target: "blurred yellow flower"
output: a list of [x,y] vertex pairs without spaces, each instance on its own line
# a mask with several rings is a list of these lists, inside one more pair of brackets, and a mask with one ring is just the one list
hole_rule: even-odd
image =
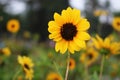
[[98,58],[99,54],[98,56],[97,50],[96,52],[94,48],[88,48],[90,49],[86,49],[86,52],[81,54],[80,58],[80,62],[81,62],[87,65],[88,66],[95,62]]
[[112,67],[114,71],[116,71],[120,68],[119,67],[117,63],[112,63]]
[[114,54],[119,54],[120,47],[120,43],[112,41],[111,42],[111,38],[107,37],[103,40],[102,38],[97,35],[96,34],[96,38],[92,38],[94,45],[96,48],[97,49],[101,52],[100,53],[107,55]]
[[3,54],[7,56],[10,56],[11,52],[11,50],[7,47],[1,49]]
[[110,74],[111,77],[116,77],[118,75],[119,69],[119,64],[117,63],[113,63],[111,64],[112,70],[112,72]]
[[50,51],[50,53],[48,53],[48,57],[51,58],[53,57],[53,55]]
[[24,31],[23,35],[25,39],[26,37],[28,40],[31,36],[31,33],[28,31]]
[[108,11],[104,10],[96,10],[93,12],[94,16],[98,17],[96,16],[107,15],[108,15]]
[[112,24],[113,28],[117,31],[120,31],[120,17],[115,17],[113,20]]
[[111,34],[107,37],[112,41],[116,40],[115,39],[115,36],[112,34]]
[[20,25],[19,21],[15,19],[12,19],[8,21],[7,24],[7,30],[12,33],[14,33],[18,32],[19,28],[20,30]]
[[72,58],[70,58],[69,69],[72,70],[75,68],[76,64],[74,59]]
[[56,42],[55,47],[55,49],[57,52],[60,51],[60,53],[64,54],[67,50],[67,48],[70,53],[74,53],[74,51],[78,51],[82,48],[86,47],[86,45],[85,41],[90,39],[90,36],[86,31],[89,29],[90,25],[88,21],[80,16],[80,11],[76,9],[72,9],[69,7],[65,10],[63,10],[61,15],[60,15],[57,13],[54,14],[54,21],[50,21],[48,24],[49,28],[48,26],[48,30],[51,34],[50,33],[49,38],[54,40]]
[[113,71],[110,73],[110,76],[113,78],[117,77],[118,73],[119,72]]
[[52,72],[48,74],[46,80],[62,80],[62,78],[58,73]]
[[24,57],[18,56],[18,59],[19,65],[20,63],[23,68],[26,74],[26,79],[32,80],[33,76],[33,67],[34,65],[32,61],[29,57],[23,56]]

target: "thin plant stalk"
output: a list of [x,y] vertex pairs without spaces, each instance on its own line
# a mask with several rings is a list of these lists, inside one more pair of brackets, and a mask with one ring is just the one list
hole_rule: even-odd
[[19,69],[15,74],[13,77],[13,80],[16,80],[16,78],[21,71],[21,68],[19,68]]
[[88,70],[88,66],[85,61],[84,65],[85,69],[85,80],[89,80],[89,75]]
[[104,65],[105,55],[103,54],[101,63],[100,70],[99,80],[102,80],[102,76],[103,70]]
[[65,80],[69,79],[68,78],[69,67],[70,61],[70,54],[68,50],[68,56],[67,61],[67,65],[65,77]]

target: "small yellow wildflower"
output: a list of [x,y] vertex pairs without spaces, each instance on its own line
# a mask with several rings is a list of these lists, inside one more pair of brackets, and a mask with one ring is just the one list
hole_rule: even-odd
[[3,54],[7,56],[10,56],[11,52],[11,50],[7,47],[1,49]]
[[58,73],[52,72],[48,74],[46,80],[62,80],[62,78]]
[[72,58],[70,58],[69,69],[72,70],[75,68],[76,64],[74,59]]
[[21,63],[21,67],[22,65],[24,72],[25,70],[26,75],[26,79],[32,80],[33,76],[33,67],[34,65],[32,61],[29,57],[23,56],[24,57],[18,56],[18,61],[20,65]]
[[115,17],[113,20],[112,24],[113,28],[117,31],[120,31],[120,17]]
[[98,55],[97,51],[94,50],[94,48],[90,48],[86,50],[86,52],[81,54],[80,58],[80,62],[81,62],[87,65],[88,66],[95,62],[97,60],[99,55]]

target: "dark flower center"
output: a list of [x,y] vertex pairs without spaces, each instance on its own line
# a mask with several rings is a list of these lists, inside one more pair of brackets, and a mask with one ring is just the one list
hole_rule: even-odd
[[76,26],[71,23],[67,23],[63,25],[61,29],[61,33],[60,31],[62,38],[63,38],[68,41],[73,40],[73,37],[75,37],[77,33]]
[[14,28],[15,26],[16,25],[12,24],[11,27]]
[[117,22],[117,25],[120,26],[120,22]]
[[87,56],[87,59],[90,60],[94,57],[93,56],[90,52]]
[[55,80],[59,80],[56,76],[54,79]]
[[73,64],[70,62],[69,65],[70,66]]
[[29,70],[30,69],[28,65],[26,64],[24,64],[24,67]]

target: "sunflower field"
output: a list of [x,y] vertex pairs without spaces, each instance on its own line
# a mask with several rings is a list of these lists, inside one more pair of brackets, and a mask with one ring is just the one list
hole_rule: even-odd
[[120,1],[116,0],[116,3],[111,0],[92,0],[94,1],[86,0],[53,0],[52,2],[48,0],[10,0],[12,1],[6,0],[0,0],[0,80],[120,80],[120,22],[120,7],[119,5]]

